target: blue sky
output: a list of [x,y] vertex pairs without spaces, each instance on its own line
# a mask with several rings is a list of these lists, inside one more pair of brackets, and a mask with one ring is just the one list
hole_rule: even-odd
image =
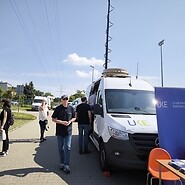
[[[87,85],[91,83],[92,79],[92,69],[90,65],[94,66],[94,80],[100,76],[103,68],[105,48],[107,8],[108,0],[0,0],[0,81],[8,82],[14,86],[24,84],[32,81],[36,89],[46,92],[50,92],[56,96],[60,96],[64,94],[72,95],[77,90],[86,90]],[[185,0],[111,0],[111,4],[114,8],[110,15],[110,21],[114,24],[110,29],[110,35],[113,39],[109,43],[109,47],[112,51],[109,55],[110,62],[107,67],[117,67],[127,69],[132,76],[137,76],[137,64],[139,77],[146,80],[155,86],[161,86],[160,69],[160,48],[158,45],[159,41],[166,39],[163,48],[164,87],[185,87],[184,71],[185,67]]]

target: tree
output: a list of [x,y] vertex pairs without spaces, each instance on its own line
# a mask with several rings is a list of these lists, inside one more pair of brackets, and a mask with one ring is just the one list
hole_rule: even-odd
[[44,96],[44,92],[43,92],[39,90],[35,90],[35,91],[34,95],[37,96]]
[[0,100],[4,97],[5,91],[6,90],[3,90],[0,86]]
[[35,92],[34,86],[32,81],[28,84],[26,83],[24,87],[24,94],[26,103],[28,103],[32,102],[33,98],[34,98]]
[[49,92],[47,92],[43,95],[47,97],[48,96],[54,96]]
[[8,99],[12,99],[13,95],[12,94],[12,89],[8,89],[4,94],[4,97]]
[[78,91],[74,94],[70,96],[69,101],[73,101],[77,98],[81,98],[81,97],[85,96],[85,91],[84,90],[80,91],[82,90],[76,90]]

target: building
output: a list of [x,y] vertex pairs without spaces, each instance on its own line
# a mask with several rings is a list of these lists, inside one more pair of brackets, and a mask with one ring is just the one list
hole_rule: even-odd
[[13,86],[7,82],[2,82],[2,80],[0,83],[0,87],[4,90],[6,91],[10,89],[11,88],[13,88]]

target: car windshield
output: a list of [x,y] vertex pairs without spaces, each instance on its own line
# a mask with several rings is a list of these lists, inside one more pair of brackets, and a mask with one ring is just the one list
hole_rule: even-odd
[[155,105],[155,99],[154,92],[150,91],[138,90],[132,90],[112,89],[107,89],[106,91],[105,89],[106,104],[107,112],[110,113],[118,113],[137,114],[156,114]]

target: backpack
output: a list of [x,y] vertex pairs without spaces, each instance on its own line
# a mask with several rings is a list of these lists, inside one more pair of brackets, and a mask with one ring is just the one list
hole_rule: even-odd
[[15,117],[13,113],[12,112],[9,120],[9,125],[11,125],[11,127],[14,123],[14,121]]

